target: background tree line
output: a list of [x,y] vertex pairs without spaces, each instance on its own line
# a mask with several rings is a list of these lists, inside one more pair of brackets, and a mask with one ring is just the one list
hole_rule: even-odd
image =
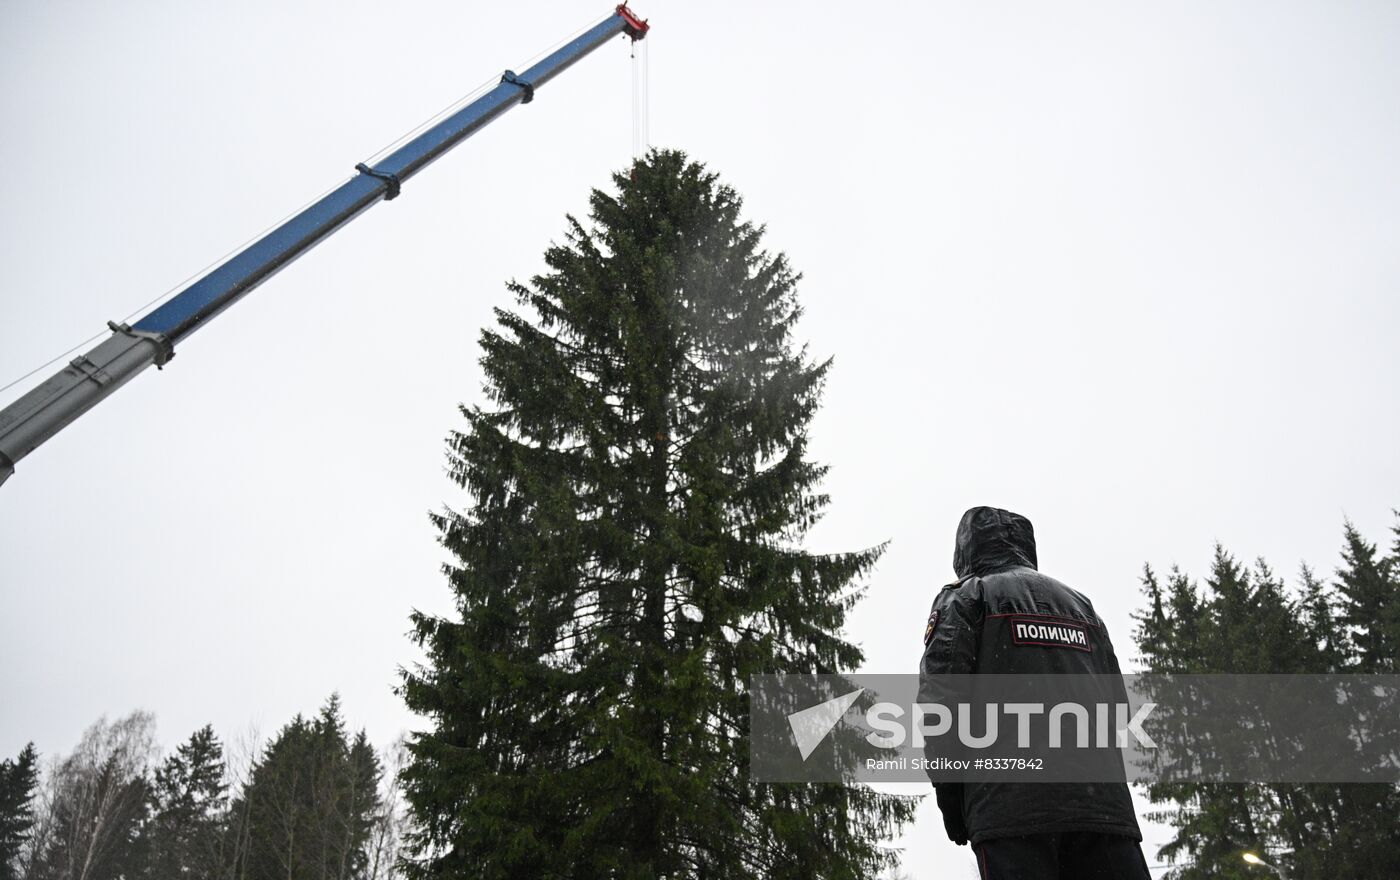
[[346,729],[338,697],[333,695],[314,717],[296,716],[266,743],[244,742],[232,757],[209,725],[196,731],[172,753],[162,758],[156,745],[154,716],[138,710],[112,723],[103,718],[87,729],[73,753],[42,763],[32,744],[15,758],[0,761],[0,880],[172,880],[177,877],[204,880],[377,880],[393,876],[405,820],[396,778],[405,753],[399,743],[377,753],[362,731],[352,734]]
[[[1148,566],[1142,581],[1148,606],[1136,616],[1135,636],[1146,671],[1170,673],[1395,674],[1400,643],[1400,525],[1395,526],[1391,548],[1383,553],[1347,522],[1343,532],[1342,564],[1333,580],[1320,578],[1304,564],[1292,589],[1261,559],[1246,567],[1218,544],[1208,577],[1200,584],[1174,567],[1164,582]],[[1244,851],[1253,851],[1286,869],[1292,878],[1395,876],[1400,869],[1400,786],[1360,784],[1242,784],[1173,782],[1150,785],[1146,792],[1154,802],[1172,805],[1150,815],[1175,827],[1176,834],[1159,855],[1179,865],[1166,876],[1184,879],[1258,877],[1241,859]]]

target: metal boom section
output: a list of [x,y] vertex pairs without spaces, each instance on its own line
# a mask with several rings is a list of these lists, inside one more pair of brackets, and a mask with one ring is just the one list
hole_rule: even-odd
[[15,463],[146,368],[163,365],[173,357],[176,344],[375,203],[397,197],[402,184],[439,157],[518,104],[531,102],[534,92],[607,41],[623,33],[635,40],[643,39],[649,27],[623,4],[611,15],[519,75],[507,70],[496,87],[420,134],[371,167],[358,164],[357,175],[235,255],[131,325],[108,323],[113,334],[0,412],[0,484],[13,473]]

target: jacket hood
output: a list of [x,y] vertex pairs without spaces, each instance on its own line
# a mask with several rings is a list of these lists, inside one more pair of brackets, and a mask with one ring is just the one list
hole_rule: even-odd
[[979,576],[1014,567],[1037,568],[1037,556],[1032,523],[1025,517],[1006,510],[984,506],[971,508],[962,516],[957,533],[954,560],[954,569],[959,579],[974,575]]

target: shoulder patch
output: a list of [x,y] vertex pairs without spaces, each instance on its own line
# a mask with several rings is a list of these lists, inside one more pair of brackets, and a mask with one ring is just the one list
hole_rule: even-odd
[[924,634],[923,643],[926,648],[932,638],[939,619],[939,611],[935,609],[930,612],[927,622]]

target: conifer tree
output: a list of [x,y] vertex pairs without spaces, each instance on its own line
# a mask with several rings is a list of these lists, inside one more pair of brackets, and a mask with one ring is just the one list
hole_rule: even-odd
[[[1216,546],[1210,574],[1200,591],[1181,571],[1173,570],[1166,607],[1171,610],[1152,630],[1154,652],[1143,652],[1149,671],[1183,673],[1256,671],[1250,667],[1262,661],[1254,637],[1244,632],[1259,623],[1252,612],[1257,593],[1250,574],[1222,546]],[[1188,861],[1192,866],[1175,875],[1186,880],[1209,877],[1248,877],[1247,869],[1238,856],[1244,848],[1258,847],[1263,835],[1255,820],[1262,806],[1263,790],[1230,784],[1175,781],[1148,785],[1148,795],[1155,801],[1175,801],[1175,807],[1152,815],[1153,820],[1169,822],[1178,832],[1159,852],[1168,859]],[[1217,757],[1199,751],[1192,756],[1208,767]],[[1155,608],[1160,602],[1152,594],[1153,582],[1144,583]],[[1139,615],[1139,635],[1149,633]]]
[[34,820],[32,805],[38,782],[38,754],[33,744],[29,742],[16,758],[0,761],[0,880],[17,880],[21,876],[20,860],[22,849],[29,839]]
[[1400,642],[1395,640],[1394,625],[1400,600],[1400,588],[1389,560],[1378,556],[1376,544],[1367,543],[1352,524],[1348,521],[1344,527],[1345,546],[1342,553],[1345,565],[1338,573],[1338,585],[1342,599],[1342,621],[1354,643],[1354,665],[1356,671],[1374,673],[1395,672]]
[[1133,632],[1135,644],[1144,661],[1151,667],[1160,664],[1170,648],[1170,622],[1167,617],[1166,596],[1159,579],[1150,564],[1145,564],[1141,579],[1142,591],[1148,602],[1147,609],[1131,614],[1135,624]]
[[1343,671],[1349,645],[1344,628],[1338,626],[1339,612],[1336,599],[1328,585],[1307,565],[1303,564],[1300,568],[1299,579],[1301,595],[1299,600],[1305,628],[1307,643],[1316,649],[1316,665],[1310,672],[1331,674]]
[[379,786],[382,771],[380,761],[363,728],[355,736],[349,747],[341,783],[338,787],[341,795],[343,823],[339,835],[337,872],[335,876],[347,878],[361,878],[366,876],[369,867],[371,838],[380,814],[381,802]]
[[197,731],[156,769],[151,788],[151,818],[143,832],[147,840],[147,875],[158,880],[213,877],[218,872],[220,851],[219,845],[227,799],[223,748],[209,725]]
[[[1394,674],[1400,661],[1396,655],[1400,648],[1400,552],[1381,557],[1375,544],[1368,543],[1350,521],[1344,524],[1343,566],[1337,573],[1338,626],[1350,644],[1346,670],[1366,674]],[[1348,856],[1346,867],[1358,877],[1381,869],[1393,874],[1400,862],[1400,786],[1369,784],[1337,787],[1338,841],[1333,845]],[[1393,741],[1400,732],[1400,715],[1389,707],[1367,719],[1372,734],[1383,741]]]
[[338,696],[332,695],[316,718],[294,717],[267,746],[232,813],[246,816],[246,846],[237,875],[252,880],[277,880],[288,877],[321,880],[346,880],[364,876],[370,828],[378,811],[378,763],[362,732],[351,744],[347,737]]
[[402,695],[432,726],[413,738],[404,787],[418,824],[411,870],[415,877],[865,877],[889,861],[878,843],[911,815],[910,801],[861,788],[752,785],[747,778],[747,680],[753,673],[829,673],[854,668],[862,653],[840,635],[845,616],[882,548],[820,556],[804,550],[801,539],[829,501],[818,488],[826,468],[807,459],[807,433],[831,361],[813,362],[794,340],[797,277],[784,257],[761,249],[762,229],[742,220],[736,192],[679,152],[654,152],[615,178],[616,193],[593,192],[589,226],[570,218],[567,240],[544,253],[548,271],[512,289],[520,310],[502,311],[481,340],[490,408],[463,408],[468,427],[449,439],[450,476],[469,496],[469,507],[432,518],[455,561],[446,571],[458,605],[453,618],[414,614],[415,633],[428,662],[404,675]]

